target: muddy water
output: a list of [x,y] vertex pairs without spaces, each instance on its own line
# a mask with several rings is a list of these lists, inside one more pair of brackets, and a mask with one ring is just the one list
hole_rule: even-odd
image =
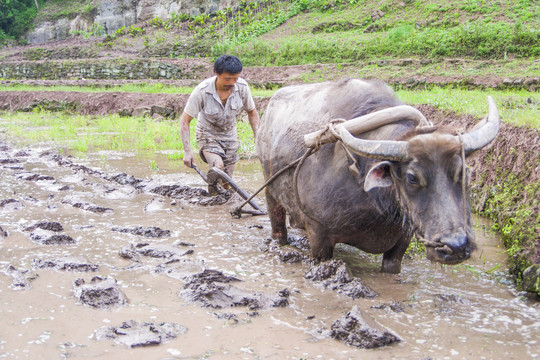
[[[345,261],[353,273],[381,296],[370,299],[352,299],[331,290],[324,290],[303,276],[310,266],[306,263],[283,263],[266,241],[270,231],[268,217],[232,219],[228,212],[233,205],[203,206],[188,200],[175,199],[153,194],[143,189],[106,180],[102,174],[126,173],[154,184],[175,184],[204,187],[202,180],[193,172],[168,162],[162,153],[151,159],[130,154],[100,153],[69,161],[100,171],[96,173],[61,165],[44,154],[45,148],[25,148],[26,155],[12,146],[0,150],[0,158],[19,160],[0,164],[1,177],[0,200],[15,199],[0,208],[0,225],[8,236],[0,238],[0,358],[17,359],[93,358],[104,359],[315,359],[534,359],[540,356],[540,310],[537,304],[518,297],[505,276],[505,256],[498,239],[485,230],[481,220],[475,218],[480,249],[466,265],[443,267],[419,258],[406,258],[400,275],[380,274],[380,256],[370,256],[345,246],[337,248],[335,256]],[[187,276],[206,269],[218,270],[242,280],[234,285],[244,290],[273,295],[284,289],[289,289],[289,306],[254,310],[241,306],[214,310],[180,297]],[[377,349],[359,349],[330,338],[327,333],[332,324],[357,305],[365,317],[380,324],[401,338],[401,342]],[[187,332],[156,346],[129,348],[109,340],[98,341],[94,331],[104,326],[118,326],[129,320],[154,323],[171,322],[187,328]],[[88,282],[96,275],[115,278],[130,302],[126,305],[103,310],[78,303],[73,290],[74,281],[81,278]],[[122,249],[141,242],[153,244],[190,244],[177,247],[194,251],[169,265],[165,259],[142,257],[138,262],[118,255]],[[28,227],[42,221],[59,222],[65,234],[76,240],[74,244],[44,245],[32,240]],[[63,259],[75,257],[100,266],[97,272],[82,272],[37,268],[33,260]],[[263,183],[257,163],[245,162],[239,165],[235,177],[243,188],[253,190]],[[139,226],[170,230],[170,236],[152,238],[111,230],[116,227],[133,228]],[[7,269],[10,264],[23,273],[27,286],[16,286]],[[102,213],[89,211],[89,205],[112,209]],[[27,173],[50,176],[31,182]],[[150,161],[154,159],[160,170],[151,170]]]

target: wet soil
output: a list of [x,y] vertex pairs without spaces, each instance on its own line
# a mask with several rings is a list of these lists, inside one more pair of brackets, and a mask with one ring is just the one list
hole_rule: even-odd
[[117,281],[111,277],[103,278],[96,276],[91,279],[88,283],[82,278],[74,281],[73,292],[79,303],[101,309],[107,309],[118,306],[122,306],[128,303],[128,300]]
[[376,348],[389,345],[393,343],[401,341],[399,337],[386,330],[379,326],[369,325],[364,319],[361,312],[356,305],[346,315],[332,323],[330,332],[330,336],[347,344],[352,346],[369,349]]
[[136,321],[128,321],[117,327],[105,326],[100,328],[95,331],[94,336],[97,341],[112,340],[117,344],[124,345],[130,348],[148,346],[158,345],[173,339],[183,334],[188,330],[184,327],[175,323],[149,323],[151,322],[140,323]]
[[[540,307],[516,293],[506,273],[506,255],[500,243],[479,219],[475,219],[479,251],[467,263],[453,267],[432,264],[421,257],[406,257],[401,275],[380,274],[381,257],[368,255],[346,245],[337,246],[332,262],[317,264],[304,255],[309,248],[303,233],[290,228],[292,246],[281,248],[268,238],[271,226],[266,216],[233,219],[228,212],[240,201],[234,196],[210,206],[204,204],[210,197],[197,173],[169,161],[165,155],[155,154],[159,172],[147,166],[148,159],[128,153],[102,152],[78,159],[56,154],[52,147],[38,144],[21,149],[14,143],[0,143],[0,158],[13,159],[15,154],[25,152],[15,170],[8,164],[1,165],[0,211],[4,236],[0,238],[0,315],[2,319],[0,353],[3,358],[68,358],[299,359],[376,359],[399,358],[521,359],[539,357],[537,335],[540,330]],[[238,164],[235,179],[245,190],[257,189],[263,181],[259,164],[245,160]],[[31,233],[70,236],[75,242],[48,244],[32,241]],[[41,175],[31,180],[22,180],[21,172]],[[184,188],[199,189],[192,192],[153,191]],[[110,210],[94,213],[81,203]]]

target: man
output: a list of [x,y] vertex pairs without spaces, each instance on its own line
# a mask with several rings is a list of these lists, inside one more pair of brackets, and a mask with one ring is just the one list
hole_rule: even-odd
[[236,163],[239,159],[238,150],[239,145],[236,130],[236,116],[242,109],[247,112],[249,121],[255,137],[260,119],[247,82],[239,76],[242,70],[242,64],[237,57],[230,55],[222,55],[214,62],[214,70],[215,76],[205,80],[196,87],[191,94],[181,117],[180,131],[184,150],[184,156],[183,161],[186,166],[192,167],[194,156],[190,144],[190,123],[193,118],[197,118],[196,131],[196,137],[199,148],[200,158],[212,167],[217,167],[225,171],[231,177]]

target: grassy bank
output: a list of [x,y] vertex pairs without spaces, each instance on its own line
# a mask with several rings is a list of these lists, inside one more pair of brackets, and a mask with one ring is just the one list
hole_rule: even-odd
[[[488,91],[457,89],[449,87],[433,87],[425,90],[408,90],[397,88],[396,93],[399,99],[406,103],[414,105],[423,104],[431,105],[438,109],[452,111],[458,114],[469,114],[478,117],[484,117],[486,111],[487,95],[493,96],[503,121],[516,126],[525,126],[540,129],[540,93],[521,90],[494,90]],[[44,91],[107,92],[126,92],[146,94],[157,93],[180,94],[190,94],[194,88],[170,86],[159,83],[145,84],[125,84],[113,87],[47,86],[36,86],[15,84],[7,86],[0,86],[0,91]],[[252,88],[252,95],[258,97],[270,97],[276,90]]]
[[[177,151],[168,156],[172,160],[180,160],[183,156],[183,148],[179,132],[179,120],[164,120],[157,122],[150,118],[130,117],[122,117],[117,115],[101,116],[87,116],[74,114],[43,111],[36,111],[28,113],[0,113],[0,129],[4,130],[8,137],[26,145],[43,142],[53,142],[70,153],[77,156],[83,156],[87,153],[108,150],[146,152],[169,150]],[[253,134],[249,124],[242,122],[238,122],[238,135],[241,143],[240,152],[242,158],[253,157],[255,153]],[[191,145],[194,150],[198,148],[194,137],[195,131],[195,122],[191,123],[192,138]]]
[[[172,86],[160,83],[145,83],[125,84],[110,86],[102,86],[98,85],[92,86],[80,86],[58,85],[47,86],[31,85],[14,82],[8,85],[0,85],[0,91],[51,91],[74,92],[86,92],[90,93],[111,92],[125,92],[147,94],[157,94],[161,93],[166,94],[189,94],[193,91],[194,87],[184,87]],[[270,97],[276,90],[261,89],[251,87],[252,96]]]
[[371,2],[359,0],[338,1],[291,1],[290,14],[295,16],[284,25],[259,37],[238,36],[234,37],[229,36],[213,48],[214,55],[227,52],[236,54],[246,59],[247,65],[285,65],[319,63],[338,63],[383,57],[398,58],[417,56],[433,58],[444,57],[464,57],[480,59],[504,59],[508,57],[531,58],[540,56],[538,12],[540,6],[537,2],[524,0],[509,2],[460,0],[450,3],[441,0],[421,1],[405,1],[397,4],[392,1]]
[[533,128],[540,129],[540,94],[523,91],[495,91],[465,90],[435,87],[429,90],[414,91],[406,90],[397,90],[396,93],[399,99],[406,103],[414,105],[423,104],[431,105],[439,109],[452,111],[458,114],[469,114],[481,118],[487,114],[487,96],[489,95],[493,97],[498,108],[502,121],[515,126],[525,126]]

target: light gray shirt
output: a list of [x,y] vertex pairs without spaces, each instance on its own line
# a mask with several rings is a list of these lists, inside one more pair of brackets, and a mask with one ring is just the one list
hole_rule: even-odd
[[201,82],[193,91],[190,96],[184,110],[190,117],[197,118],[196,131],[196,139],[202,138],[229,141],[237,141],[236,124],[236,118],[238,113],[242,110],[251,111],[256,107],[247,82],[243,79],[239,78],[225,105],[223,105],[216,88],[215,82],[217,77],[215,76]]

